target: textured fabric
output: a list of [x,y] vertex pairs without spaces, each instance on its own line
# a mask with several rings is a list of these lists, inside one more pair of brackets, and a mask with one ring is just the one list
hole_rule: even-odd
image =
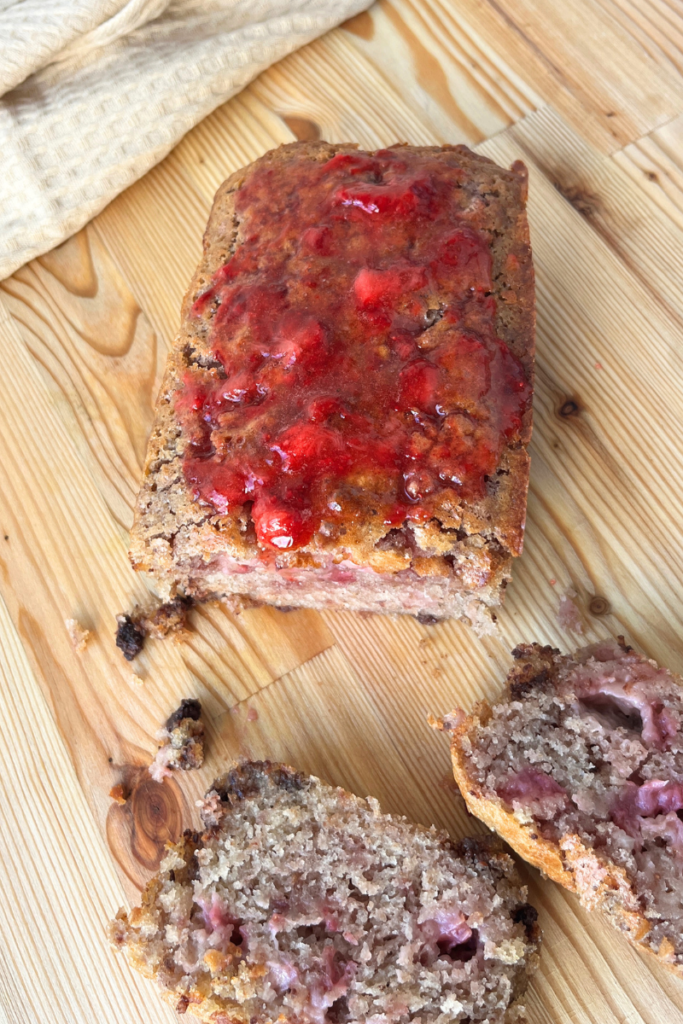
[[54,247],[85,224],[113,198],[166,155],[181,137],[218,105],[236,93],[266,67],[347,18],[368,7],[371,0],[0,0],[0,95],[0,149],[2,164],[0,179],[0,278],[6,277],[26,261]]

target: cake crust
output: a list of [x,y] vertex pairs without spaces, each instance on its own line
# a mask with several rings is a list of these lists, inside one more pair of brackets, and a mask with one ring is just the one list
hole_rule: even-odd
[[153,574],[165,598],[179,593],[201,599],[240,592],[267,603],[316,607],[339,604],[352,609],[401,611],[440,618],[455,615],[468,618],[484,631],[510,577],[511,560],[522,550],[529,462],[526,450],[532,427],[530,395],[533,384],[535,311],[532,262],[525,208],[528,174],[520,162],[507,171],[464,147],[391,147],[388,154],[417,153],[425,160],[455,160],[480,233],[487,238],[491,259],[491,293],[495,300],[495,331],[517,362],[529,397],[516,428],[506,437],[494,473],[487,477],[484,493],[475,498],[461,498],[450,488],[431,499],[428,518],[407,528],[405,519],[389,523],[372,514],[373,497],[362,484],[340,530],[322,529],[291,550],[267,550],[256,534],[249,501],[219,510],[189,486],[184,468],[189,441],[177,409],[189,373],[202,372],[209,378],[223,375],[211,336],[215,304],[199,315],[197,310],[221,270],[244,245],[236,202],[241,190],[267,169],[287,166],[303,159],[319,166],[337,157],[357,153],[356,146],[319,143],[285,145],[231,176],[217,191],[205,235],[203,257],[182,304],[182,325],[172,349],[158,399],[131,536],[130,555],[133,567]]
[[[607,721],[612,705],[616,710],[616,722],[611,722],[614,749],[622,748],[646,764],[645,748],[638,752],[636,730],[648,731],[648,701],[661,720],[659,736],[648,736],[647,745],[656,766],[652,772],[662,776],[677,756],[668,746],[675,735],[680,714],[666,698],[667,687],[677,705],[682,680],[636,654],[619,637],[619,643],[607,640],[566,657],[552,647],[535,644],[520,645],[513,653],[516,662],[508,677],[506,693],[497,705],[482,700],[470,714],[458,709],[435,724],[449,736],[454,777],[469,811],[510,844],[517,853],[544,874],[577,895],[585,908],[602,912],[633,943],[679,976],[683,976],[683,939],[675,918],[655,935],[653,928],[662,916],[657,896],[648,898],[642,878],[628,858],[618,864],[613,851],[630,842],[620,830],[613,848],[597,837],[624,820],[613,809],[623,807],[623,791],[618,781],[608,800],[603,798],[596,820],[605,822],[592,837],[584,832],[585,820],[576,828],[546,826],[542,816],[518,803],[514,806],[504,786],[500,793],[492,782],[506,753],[500,738],[487,772],[481,769],[478,757],[483,737],[489,734],[503,715],[515,716],[515,708],[523,715],[525,703],[544,693],[560,708],[580,737],[578,718],[598,715],[597,722]],[[528,761],[556,782],[557,774],[532,746]],[[600,772],[598,746],[589,747],[590,772]],[[630,720],[623,711],[640,705],[646,724]],[[660,781],[644,782],[639,773],[648,771],[641,767],[633,770],[643,789],[663,787]],[[539,736],[545,726],[540,717],[530,732]],[[668,783],[677,792],[680,765]],[[582,809],[587,806],[579,790],[573,798]],[[542,798],[554,799],[556,792],[548,787]],[[510,741],[520,745],[519,730]],[[571,676],[579,673],[579,685]]]

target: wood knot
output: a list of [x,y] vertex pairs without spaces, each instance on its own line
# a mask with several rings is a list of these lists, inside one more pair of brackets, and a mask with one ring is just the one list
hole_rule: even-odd
[[572,398],[566,398],[558,409],[560,418],[568,419],[576,416],[581,412],[581,408],[578,402]]
[[307,118],[295,116],[283,116],[282,119],[298,141],[318,141],[321,137],[321,129],[316,123]]
[[146,766],[126,765],[122,767],[123,784],[130,793],[124,805],[113,803],[109,810],[106,828],[109,845],[117,861],[129,877],[137,884],[146,877],[140,874],[140,869],[146,872],[158,870],[167,842],[177,842],[183,830],[183,797],[174,779],[166,779],[163,784],[152,779]]
[[589,603],[589,610],[591,614],[598,616],[607,614],[610,610],[610,605],[606,598],[599,596],[594,596]]
[[175,796],[170,787],[149,778],[140,782],[135,788],[132,795],[132,811],[135,829],[138,834],[140,850],[149,847],[149,853],[153,853],[151,847],[163,846],[167,841],[176,839],[181,829],[181,818]]

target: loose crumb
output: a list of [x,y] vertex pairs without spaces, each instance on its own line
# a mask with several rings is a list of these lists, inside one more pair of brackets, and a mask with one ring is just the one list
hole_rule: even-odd
[[252,722],[258,720],[259,714],[258,716],[258,711],[254,708],[249,708],[246,717],[248,721]]
[[222,596],[220,603],[222,607],[228,610],[231,614],[240,615],[243,611],[254,608],[261,607],[264,602],[252,598],[248,595],[236,594]]
[[569,591],[566,595],[561,598],[557,615],[557,619],[561,628],[579,634],[583,634],[584,630],[583,621],[578,607],[573,599],[576,595],[574,591]]
[[160,783],[175,770],[191,770],[201,767],[204,757],[203,739],[204,735],[204,726],[201,720],[201,705],[198,700],[189,698],[182,701],[180,705],[167,721],[164,728],[158,733],[158,739],[163,741],[149,769],[150,774],[154,780]]
[[122,784],[118,784],[113,786],[109,793],[110,798],[118,804],[121,805],[125,805],[130,795],[129,791]]
[[557,582],[557,580],[553,578],[549,580],[549,582],[551,586],[555,586]]
[[144,686],[144,679],[140,676],[135,673],[130,673],[129,680],[130,684],[136,687]]
[[78,620],[73,618],[65,620],[65,624],[72,646],[78,655],[83,653],[91,637],[91,631],[81,625]]
[[131,614],[121,614],[117,616],[117,625],[116,644],[122,651],[127,660],[132,661],[143,649],[147,636],[160,640],[171,634],[181,637],[185,632],[187,624],[187,614],[193,602],[190,598],[179,597],[174,600],[158,606],[151,611],[145,612],[136,607]]
[[599,362],[594,363],[596,371],[597,370],[602,370],[603,368],[601,363]]
[[187,624],[187,614],[193,602],[188,598],[181,597],[161,605],[150,614],[134,619],[146,635],[156,639],[162,639],[171,634],[180,634],[185,631]]
[[129,615],[121,614],[116,617],[117,624],[116,641],[116,645],[122,652],[127,661],[132,661],[138,655],[144,646],[145,634]]

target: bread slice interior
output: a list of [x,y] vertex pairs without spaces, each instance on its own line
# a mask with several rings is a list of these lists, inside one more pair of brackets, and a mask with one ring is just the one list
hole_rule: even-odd
[[510,1005],[522,994],[536,963],[539,938],[535,911],[528,904],[511,858],[495,842],[470,840],[454,845],[446,834],[382,814],[375,799],[362,800],[281,765],[243,761],[216,782],[203,803],[204,833],[189,833],[169,851],[139,906],[128,914],[121,911],[112,927],[112,938],[134,967],[155,979],[172,1005],[214,1023],[288,1021],[317,1024],[355,1021],[502,1022],[517,1019]]
[[630,649],[621,638],[589,646],[568,657],[536,644],[518,646],[505,698],[492,707],[482,703],[471,716],[459,710],[441,723],[450,733],[455,776],[469,809],[502,835],[521,855],[556,880],[578,893],[586,907],[603,909],[616,926],[679,973],[683,971],[683,696],[680,678]]

